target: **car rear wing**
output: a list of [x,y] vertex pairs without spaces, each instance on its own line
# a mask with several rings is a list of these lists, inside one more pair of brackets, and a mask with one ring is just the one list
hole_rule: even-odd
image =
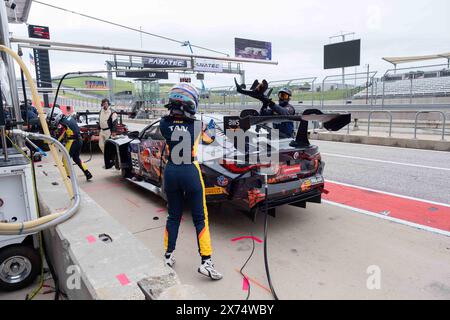
[[324,128],[330,131],[338,131],[351,123],[351,114],[325,114],[316,109],[310,109],[304,111],[303,115],[291,115],[284,116],[280,115],[268,116],[259,116],[255,110],[244,110],[241,114],[241,116],[230,116],[224,117],[224,130],[236,130],[240,129],[244,131],[248,131],[253,126],[260,124],[287,122],[300,122],[295,140],[291,144],[292,147],[303,147],[311,145],[308,138],[308,121],[317,121],[323,123]]

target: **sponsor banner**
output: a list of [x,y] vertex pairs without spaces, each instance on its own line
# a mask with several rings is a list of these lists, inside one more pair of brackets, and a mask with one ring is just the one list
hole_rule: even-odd
[[235,57],[240,58],[254,59],[265,60],[272,60],[272,45],[270,42],[266,42],[239,38],[235,38]]
[[196,59],[195,61],[195,65],[194,69],[195,71],[206,72],[214,72],[219,73],[223,72],[223,66],[221,62],[213,60],[200,59]]
[[166,81],[169,77],[168,72],[149,72],[129,71],[123,71],[121,72],[117,72],[117,77],[128,78],[150,79],[166,79]]
[[107,83],[107,81],[99,80],[101,81],[93,80],[86,80],[85,83],[85,87],[91,89],[106,89],[108,88]]
[[170,58],[160,57],[143,57],[142,60],[142,64],[143,62],[145,68],[187,68],[188,65],[187,60]]

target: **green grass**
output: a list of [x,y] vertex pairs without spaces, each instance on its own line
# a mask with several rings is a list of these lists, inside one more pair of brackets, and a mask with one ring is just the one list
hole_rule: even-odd
[[[294,91],[292,102],[296,103],[300,101],[310,101],[313,99],[319,102],[322,98],[326,101],[335,100],[340,100],[349,98],[361,90],[360,88],[355,88],[350,90],[345,90],[341,89],[337,90],[327,91],[323,93],[319,92],[306,92]],[[64,86],[76,88],[86,88],[85,81],[105,80],[106,82],[107,79],[103,77],[89,76],[84,77],[79,77],[66,79],[63,83]],[[114,85],[113,92],[117,93],[125,91],[132,91],[135,95],[135,87],[133,82],[114,79],[113,81]],[[160,86],[160,97],[162,98],[167,97],[169,91],[174,84],[170,83],[162,83]],[[225,98],[218,93],[212,92],[210,99],[211,103],[223,103]],[[241,95],[237,94],[238,95],[226,96],[225,103],[239,103],[241,100]],[[100,98],[108,95],[107,91],[92,90],[85,93],[96,95]],[[86,98],[81,97],[75,92],[67,92],[63,94],[68,98],[84,100]],[[272,99],[275,100],[277,99],[275,94],[272,94]],[[247,97],[247,101],[253,100]]]

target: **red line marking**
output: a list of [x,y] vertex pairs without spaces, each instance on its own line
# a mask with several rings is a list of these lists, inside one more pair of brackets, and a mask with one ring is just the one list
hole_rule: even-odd
[[351,187],[329,182],[326,182],[326,187],[330,194],[323,194],[322,197],[326,200],[344,205],[390,217],[445,231],[450,231],[450,208],[448,207],[435,204],[431,204],[424,201],[409,199],[377,192],[362,189],[355,187]]
[[86,238],[89,244],[92,244],[96,242],[96,238],[93,236],[91,235],[87,237]]
[[263,243],[263,241],[257,237],[247,236],[241,236],[243,237],[240,237],[236,238],[230,240],[233,242],[235,242],[240,241],[246,239],[253,239],[257,242],[259,243]]
[[[271,294],[271,290],[263,285],[257,281],[249,277],[244,273],[243,273],[245,278],[249,280],[246,281],[249,281],[266,291],[270,294]],[[240,274],[241,274],[240,271],[241,270],[235,269],[236,272]]]
[[248,291],[249,289],[249,281],[245,276],[243,279],[243,288],[242,290],[244,291]]
[[167,208],[161,208],[156,211],[158,213],[160,213],[167,212]]
[[91,192],[95,192],[104,191],[110,189],[118,188],[123,186],[123,184],[117,183],[106,183],[102,184],[97,184],[90,186],[82,187],[83,190],[88,193]]
[[116,277],[122,286],[125,286],[129,284],[130,282],[130,281],[126,275],[127,274],[119,274],[121,275],[117,275]]

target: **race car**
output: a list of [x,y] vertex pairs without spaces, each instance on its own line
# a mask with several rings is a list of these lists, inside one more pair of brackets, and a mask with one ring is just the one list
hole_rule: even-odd
[[[85,146],[86,146],[90,143],[98,143],[99,139],[100,130],[99,123],[99,112],[91,112],[88,111],[84,112],[77,112],[76,119],[80,128],[81,135]],[[122,116],[126,113],[118,112],[117,113],[119,116],[119,120],[116,127],[116,134],[120,135],[128,133],[128,128],[123,122],[123,118]]]
[[[308,137],[308,121],[322,121],[327,130],[336,131],[350,124],[351,114],[323,114],[318,110],[307,110],[300,116],[260,116],[255,114],[255,110],[242,111],[241,117],[229,117],[218,115],[198,115],[196,119],[201,121],[208,130],[213,129],[214,143],[207,145],[199,145],[198,158],[205,186],[207,204],[217,203],[228,205],[246,212],[254,219],[259,209],[268,210],[273,216],[277,207],[287,204],[305,208],[307,202],[320,203],[324,185],[323,171],[325,166],[317,146],[310,144]],[[131,182],[149,190],[165,199],[164,188],[164,171],[167,161],[167,152],[166,143],[160,131],[159,121],[155,121],[139,132],[132,132],[125,136],[109,139],[105,145],[105,169],[115,168],[122,171],[122,176]],[[301,122],[295,139],[281,136],[277,139],[266,140],[266,146],[261,148],[260,141],[264,140],[273,129],[273,124],[285,121]],[[278,161],[270,163],[251,163],[246,160],[268,150],[277,156]],[[229,133],[241,129],[248,138],[244,146],[238,145],[229,137]],[[267,193],[265,186],[267,181]]]

